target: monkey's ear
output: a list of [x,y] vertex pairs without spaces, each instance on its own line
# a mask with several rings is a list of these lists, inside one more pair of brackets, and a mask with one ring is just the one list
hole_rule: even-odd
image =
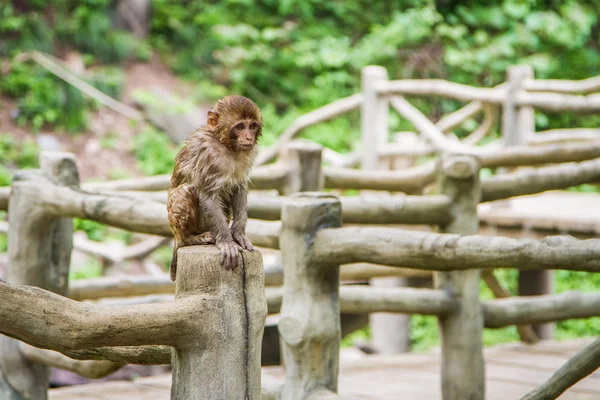
[[214,129],[217,127],[218,123],[218,114],[212,111],[208,111],[208,118],[207,122],[209,129]]

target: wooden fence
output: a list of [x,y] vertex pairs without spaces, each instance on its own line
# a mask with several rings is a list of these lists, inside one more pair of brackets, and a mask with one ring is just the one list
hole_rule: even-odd
[[[266,313],[280,313],[279,330],[286,373],[285,382],[269,382],[262,395],[285,399],[328,398],[336,392],[340,335],[340,311],[359,314],[379,312],[421,313],[440,317],[443,357],[442,378],[444,399],[483,398],[484,390],[481,332],[484,326],[494,328],[600,315],[598,293],[575,293],[502,299],[485,302],[479,300],[480,271],[492,268],[543,269],[564,269],[599,272],[600,240],[580,240],[560,236],[537,240],[476,236],[478,202],[598,180],[600,173],[599,159],[505,174],[479,181],[479,169],[485,159],[462,154],[443,156],[432,172],[439,195],[376,199],[340,197],[325,193],[307,192],[289,196],[250,196],[249,216],[272,220],[250,219],[247,234],[257,246],[281,249],[284,285],[263,290],[265,280],[259,253],[244,253],[243,264],[231,275],[218,267],[218,255],[212,246],[181,249],[181,273],[175,285],[163,279],[141,278],[126,280],[104,278],[67,286],[72,230],[71,217],[85,218],[129,230],[165,236],[170,236],[162,192],[154,192],[154,197],[130,190],[97,192],[79,189],[74,157],[63,153],[42,153],[40,171],[22,171],[15,175],[9,199],[9,263],[7,281],[0,284],[0,331],[8,337],[2,337],[0,395],[16,399],[45,398],[48,365],[65,368],[93,377],[112,372],[126,363],[151,364],[173,363],[173,398],[220,398],[224,386],[228,389],[227,398],[259,398],[262,327]],[[340,265],[360,265],[364,268],[398,268],[435,272],[436,289],[390,288],[339,285]],[[302,142],[289,146],[279,168],[258,167],[254,175],[257,187],[269,187],[258,178],[266,169],[284,172],[279,182],[291,182],[304,189],[323,184],[322,174],[314,173],[321,148]],[[108,307],[74,300],[176,293],[175,299],[154,304],[134,304]],[[590,368],[588,361],[584,369],[568,367],[566,376],[548,384],[554,391],[567,389]],[[441,233],[417,232],[370,224],[437,224]],[[310,162],[312,173],[293,178],[292,160],[299,165]],[[540,156],[514,156],[526,164]],[[342,220],[357,226],[342,226]],[[231,374],[239,376],[232,385]]]
[[[286,131],[276,146],[262,154],[259,164],[280,156],[274,164],[256,166],[251,177],[254,190],[277,190],[279,196],[250,193],[248,235],[256,246],[281,250],[281,263],[263,267],[258,253],[244,253],[243,262],[233,275],[220,271],[213,247],[180,249],[180,273],[176,285],[162,277],[121,279],[107,278],[76,282],[68,288],[67,279],[73,242],[71,217],[82,218],[137,232],[170,238],[165,205],[168,176],[80,185],[73,155],[61,153],[42,153],[39,171],[19,171],[11,188],[0,188],[0,210],[9,210],[9,223],[0,227],[9,233],[9,263],[6,280],[0,284],[0,331],[8,336],[0,338],[0,398],[45,399],[49,366],[65,368],[92,378],[107,374],[127,363],[173,365],[173,398],[221,398],[226,387],[226,398],[260,398],[260,342],[266,313],[280,313],[279,329],[286,374],[285,382],[262,382],[264,398],[336,398],[341,312],[363,314],[379,312],[436,314],[440,321],[443,357],[442,376],[444,399],[484,398],[481,328],[519,325],[522,340],[536,340],[525,328],[530,324],[600,315],[598,293],[570,293],[479,301],[479,277],[494,286],[492,268],[516,268],[523,271],[565,269],[599,272],[600,241],[555,237],[538,240],[477,236],[477,204],[600,180],[600,137],[597,130],[539,133],[520,127],[527,140],[510,142],[511,147],[473,146],[495,118],[492,105],[503,105],[503,121],[531,121],[531,107],[554,110],[589,111],[600,108],[597,95],[565,94],[571,91],[586,93],[600,88],[600,81],[537,81],[509,71],[509,83],[491,89],[473,88],[442,81],[386,81],[379,70],[368,67],[363,73],[363,92],[331,104],[300,118]],[[365,151],[346,158],[306,141],[288,142],[303,128],[360,107]],[[534,399],[556,395],[598,367],[598,340],[527,398]],[[339,285],[340,278],[390,276],[398,272],[414,275],[435,273],[436,289],[388,288]],[[440,95],[473,102],[433,124],[397,94]],[[388,134],[383,109],[390,105],[411,122],[427,140],[414,152],[387,143]],[[405,170],[361,170],[346,168],[360,158],[365,166],[388,156],[437,153],[444,154],[439,160]],[[409,193],[402,197],[347,197],[315,192],[325,189],[379,190]],[[452,138],[451,130],[480,111],[487,113],[479,129],[461,143]],[[162,294],[157,303],[110,306],[78,301]],[[539,166],[535,169],[520,170],[479,180],[480,167]],[[160,238],[119,255],[102,255],[117,260],[146,254],[165,241]],[[439,233],[414,232],[378,225],[423,224],[439,226]],[[437,195],[422,195],[429,186],[437,191]]]

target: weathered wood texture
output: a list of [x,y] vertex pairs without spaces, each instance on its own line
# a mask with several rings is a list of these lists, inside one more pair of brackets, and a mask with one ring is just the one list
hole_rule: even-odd
[[517,172],[495,176],[482,181],[482,202],[498,200],[516,196],[538,193],[549,190],[560,189],[600,180],[600,158],[576,163],[545,167],[534,170]]
[[[405,288],[392,287],[388,288],[357,285],[342,285],[339,290],[340,312],[354,314],[366,314],[378,312],[413,314],[417,313],[428,315],[447,315],[457,308],[458,303],[441,290]],[[283,298],[283,290],[279,288],[267,288],[267,301],[270,314],[279,312]]]
[[[470,270],[468,271],[438,272],[434,278],[436,288],[451,294],[458,304],[452,313],[438,317],[442,352],[442,396],[444,400],[459,400],[464,399],[483,400],[485,396],[484,366],[482,349],[483,319],[479,298],[480,270]],[[477,214],[477,206],[480,200],[479,163],[474,157],[462,155],[443,155],[438,162],[438,189],[440,193],[449,196],[452,200],[454,218],[448,223],[440,226],[441,232],[449,233],[472,234],[478,232],[479,224]]]
[[383,67],[370,65],[362,68],[361,73],[361,88],[362,94],[361,112],[360,116],[361,120],[361,135],[362,139],[361,154],[361,160],[360,164],[362,169],[375,169],[379,168],[379,156],[377,150],[388,142],[388,116],[389,100],[383,96],[379,96],[375,89],[375,85],[379,82],[387,82],[388,78],[387,70]]
[[284,293],[280,320],[278,328],[282,342],[282,350],[286,374],[285,382],[281,395],[282,400],[302,399],[319,390],[337,391],[338,362],[341,331],[339,301],[339,268],[335,260],[316,262],[311,261],[310,253],[315,234],[318,230],[328,227],[335,228],[341,224],[341,205],[336,197],[315,193],[299,193],[284,205],[282,213],[282,232],[281,237],[282,257],[284,268]]
[[129,297],[146,295],[151,294],[168,294],[175,293],[175,286],[168,276],[160,277],[153,277],[149,276],[135,277],[107,277],[78,280],[71,283],[69,290],[68,297],[77,300],[90,300],[111,297]]
[[[387,94],[422,95],[446,97],[464,101],[477,101],[500,104],[504,102],[506,95],[506,88],[485,88],[473,87],[443,80],[431,79],[420,80],[416,79],[405,79],[385,82],[381,82],[375,85],[375,90],[381,94]],[[521,91],[516,96],[515,101],[516,105],[530,106],[550,111],[564,111],[583,112],[596,111],[600,109],[600,98],[599,94],[580,95],[544,92],[531,92]]]
[[486,327],[497,328],[514,324],[531,323],[537,323],[563,320],[573,318],[586,318],[600,315],[600,293],[582,293],[574,292],[566,292],[556,295],[544,295],[506,298],[485,302],[483,308],[485,317]]
[[280,193],[284,195],[290,195],[297,192],[314,191],[318,191],[322,189],[323,185],[323,179],[321,171],[321,164],[323,147],[316,143],[305,140],[296,140],[283,147],[279,156],[279,163],[282,164],[284,170],[287,171],[285,181],[281,188]]
[[[396,400],[400,399],[423,400],[434,400],[441,399],[439,368],[440,364],[440,352],[411,353],[392,356],[366,355],[351,348],[341,350],[340,359],[339,392],[341,396],[358,399]],[[551,377],[556,370],[578,351],[593,342],[593,338],[556,341],[542,341],[534,345],[515,343],[485,348],[487,400],[514,400],[519,399]],[[138,399],[169,400],[171,381],[170,375],[151,377],[144,377],[129,381],[93,383],[49,390],[49,400],[125,400]],[[600,398],[600,371],[596,371],[570,388],[561,396],[560,400],[595,400]],[[285,373],[281,366],[264,367],[262,376],[263,400],[275,400]]]
[[161,363],[165,361],[164,347],[143,348],[136,354],[134,349],[120,347],[154,345],[173,346],[173,399],[222,399],[260,399],[260,366],[262,334],[267,310],[264,289],[264,279],[260,252],[245,252],[234,272],[223,269],[220,263],[220,252],[215,246],[193,246],[180,249],[176,299],[172,302],[109,307],[80,303],[32,286],[14,286],[0,281],[0,332],[40,348],[48,348],[76,358],[104,358],[107,354],[100,348],[118,346],[107,358],[117,362],[130,362],[135,355],[140,359],[145,356]]
[[[29,206],[33,207],[36,213],[42,213],[55,217],[62,216],[88,219],[116,227],[137,232],[168,236],[172,235],[167,218],[167,211],[165,205],[159,202],[114,195],[93,194],[80,191],[73,187],[61,186],[46,182],[35,182],[26,180],[13,183],[13,191],[17,190],[29,199]],[[253,243],[258,246],[278,248],[280,223],[250,220],[245,231]]]
[[343,264],[362,262],[435,271],[442,271],[493,268],[514,268],[523,270],[544,268],[594,272],[600,272],[600,239],[579,240],[568,236],[549,236],[541,240],[525,239],[516,239],[505,237],[487,237],[476,235],[440,234],[379,227],[345,227],[336,229],[323,229],[317,233],[314,246],[313,259],[320,262],[330,260]]
[[21,342],[20,349],[27,359],[33,362],[50,367],[62,369],[73,372],[89,379],[97,379],[111,374],[125,365],[124,363],[119,363],[106,360],[77,360],[55,351],[37,348]]
[[[450,199],[446,196],[396,196],[384,198],[366,195],[354,197],[340,197],[342,205],[342,218],[345,223],[376,224],[436,224],[448,222],[450,218]],[[249,217],[267,220],[279,220],[281,216],[281,209],[284,203],[288,201],[288,197],[278,196],[256,196],[249,194],[248,201]]]
[[220,251],[214,246],[195,246],[178,249],[178,268],[176,301],[185,302],[189,298],[198,298],[207,312],[202,315],[188,317],[203,327],[177,343],[174,349],[172,365],[173,371],[172,399],[182,400],[191,399],[222,399],[257,400],[261,398],[260,367],[262,338],[267,309],[264,291],[264,278],[261,255],[258,251],[243,252],[234,271],[225,270],[220,263]]
[[[79,186],[79,176],[74,155],[60,152],[43,152],[40,157],[41,171],[18,172],[14,177],[10,200],[9,224],[13,227],[9,230],[8,266],[5,277],[8,282],[17,285],[33,285],[64,295],[68,288],[68,275],[71,256],[73,224],[71,219],[58,215],[52,215],[37,207],[37,198],[21,188],[30,185],[66,185],[74,187]],[[13,400],[38,399],[45,399],[48,386],[48,377],[49,371],[46,367],[31,361],[21,352],[18,341],[2,336],[0,340],[0,397]],[[21,314],[28,311],[18,310],[12,317],[22,318]],[[40,312],[39,308],[31,311]]]
[[524,400],[537,400],[554,399],[558,397],[573,385],[582,379],[596,371],[600,366],[600,338],[589,345],[580,351],[570,359],[547,381],[539,387],[522,398]]

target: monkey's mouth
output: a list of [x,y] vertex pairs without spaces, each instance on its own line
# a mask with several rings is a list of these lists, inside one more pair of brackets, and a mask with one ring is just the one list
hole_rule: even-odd
[[252,144],[238,144],[238,147],[242,150],[250,150],[255,146]]

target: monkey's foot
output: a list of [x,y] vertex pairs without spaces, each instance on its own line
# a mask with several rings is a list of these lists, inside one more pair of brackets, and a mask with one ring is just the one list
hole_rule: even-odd
[[211,232],[206,232],[197,235],[193,235],[185,239],[184,245],[187,246],[197,245],[201,245],[214,244],[215,242],[214,238]]
[[241,249],[239,245],[232,241],[229,241],[216,244],[221,252],[221,263],[225,269],[232,270],[236,268],[237,264],[238,254]]
[[254,248],[251,242],[245,234],[243,234],[234,232],[233,231],[232,236],[235,242],[240,245],[243,249],[251,251],[255,249]]

